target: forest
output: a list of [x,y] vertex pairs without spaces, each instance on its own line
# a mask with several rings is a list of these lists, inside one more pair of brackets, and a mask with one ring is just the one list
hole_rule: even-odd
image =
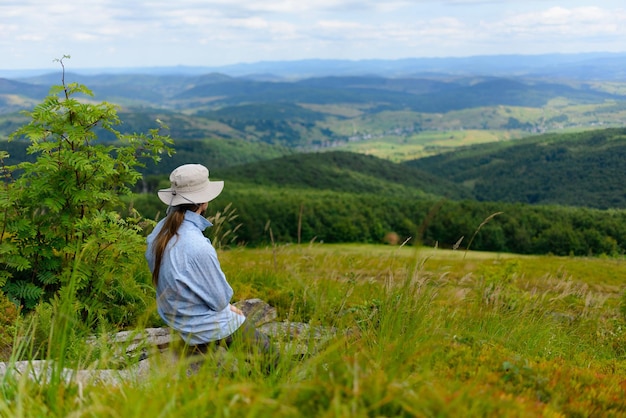
[[[343,151],[296,153],[287,149],[222,140],[174,142],[174,155],[162,159],[157,165],[147,161],[142,180],[135,185],[133,197],[126,201],[150,220],[162,216],[164,211],[154,192],[159,188],[168,186],[167,173],[179,165],[191,161],[211,166],[211,175],[226,181],[225,191],[213,205],[213,210],[220,211],[228,205],[238,214],[231,226],[240,226],[230,245],[266,245],[271,239],[266,225],[271,225],[273,239],[283,243],[312,241],[382,243],[392,234],[402,242],[466,249],[474,232],[483,221],[494,213],[501,213],[490,220],[473,239],[470,248],[478,250],[532,254],[581,255],[617,255],[626,252],[626,196],[623,163],[626,153],[626,142],[623,129],[606,129],[567,134],[548,134],[523,140],[471,146],[437,156],[397,163],[371,156]],[[9,142],[6,148],[11,156],[6,163],[28,158],[23,142]]]
[[[215,177],[225,180],[227,186],[212,208],[217,211],[228,205],[237,210],[237,217],[232,226],[240,225],[235,243],[250,245],[265,245],[271,241],[266,224],[271,224],[273,238],[279,242],[307,242],[311,241],[383,243],[390,233],[398,235],[400,242],[416,243],[447,248],[467,249],[472,238],[471,249],[526,254],[587,255],[622,255],[626,248],[626,212],[621,205],[603,209],[590,204],[568,205],[572,189],[564,186],[551,193],[552,204],[529,202],[525,199],[477,198],[473,190],[453,181],[455,177],[443,178],[433,174],[444,170],[422,171],[410,163],[399,164],[364,155],[338,151],[321,153],[299,154],[213,170]],[[575,197],[596,196],[595,204],[612,205],[624,192],[620,182],[622,172],[616,172],[617,180],[597,175],[588,182],[578,182],[589,166],[570,164],[568,168],[573,173],[578,167],[582,174],[566,177],[577,190]],[[164,211],[153,192],[159,187],[167,187],[167,175],[146,176],[143,192],[132,196],[133,207],[149,218],[157,217]],[[523,182],[537,181],[534,185],[523,186],[539,191],[545,187],[544,177],[527,177]],[[582,135],[615,137],[616,131],[608,130]],[[519,155],[519,159],[541,159],[546,147],[540,147],[537,156]],[[515,183],[517,178],[514,174],[510,177],[500,176],[499,181]],[[571,146],[579,150],[578,134],[573,134]],[[474,233],[483,221],[494,215],[473,238]],[[613,151],[608,147],[605,160],[611,160]],[[482,174],[487,180],[496,174],[486,172]],[[561,147],[570,142],[561,138]],[[479,158],[487,159],[489,154],[485,153]],[[515,166],[516,162],[509,161],[508,165]],[[623,148],[619,140],[613,142]],[[612,200],[601,200],[606,195]]]
[[523,141],[480,145],[458,149],[453,152],[406,162],[406,164],[440,176],[459,184],[470,184],[475,198],[481,201],[502,201],[534,204],[588,207],[603,209],[626,208],[626,171],[623,166],[626,159],[626,129],[618,128],[566,134],[549,134],[528,138]]

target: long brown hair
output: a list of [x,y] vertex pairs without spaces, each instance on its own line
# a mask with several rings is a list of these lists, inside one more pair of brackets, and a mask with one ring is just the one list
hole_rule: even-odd
[[155,257],[155,262],[154,269],[152,273],[152,278],[154,286],[157,286],[163,254],[170,239],[178,235],[178,230],[184,219],[184,215],[187,210],[195,212],[200,208],[200,205],[192,204],[185,204],[171,207],[170,211],[165,220],[161,229],[154,240],[153,246],[153,250]]

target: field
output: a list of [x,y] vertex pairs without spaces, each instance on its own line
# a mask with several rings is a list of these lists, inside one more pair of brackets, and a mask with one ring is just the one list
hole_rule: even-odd
[[477,130],[455,130],[451,131],[435,131],[421,132],[416,134],[400,136],[389,134],[384,134],[379,137],[352,142],[335,148],[374,156],[396,162],[401,162],[425,157],[453,150],[458,147],[476,144],[494,142],[522,137],[520,133],[503,131]]
[[341,135],[352,136],[351,140],[332,148],[372,155],[397,162],[426,157],[454,150],[459,147],[492,142],[514,140],[546,132],[563,133],[622,126],[626,111],[623,104],[609,101],[597,104],[574,104],[562,98],[555,98],[542,107],[497,106],[466,109],[444,113],[422,113],[405,111],[383,112],[373,115],[353,116],[347,121],[338,121],[328,124],[329,128]]
[[[66,384],[59,380],[47,385],[21,378],[4,380],[0,405],[1,416],[124,416],[298,417],[303,416],[345,417],[394,416],[453,417],[460,416],[519,417],[626,416],[626,334],[622,303],[626,263],[623,258],[585,258],[499,254],[394,246],[306,244],[251,249],[241,248],[220,252],[222,266],[234,288],[237,299],[261,298],[277,308],[280,319],[336,328],[337,336],[307,356],[292,356],[285,351],[277,370],[267,376],[254,360],[246,367],[220,367],[209,357],[196,375],[186,376],[186,365],[154,364],[149,378],[116,386]],[[106,357],[106,349],[101,347],[100,358]],[[231,354],[241,360],[236,349]]]

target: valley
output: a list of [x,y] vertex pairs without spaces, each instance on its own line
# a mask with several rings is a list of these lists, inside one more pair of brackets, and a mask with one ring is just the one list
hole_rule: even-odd
[[[121,132],[140,132],[154,127],[157,118],[168,127],[168,133],[177,141],[218,139],[270,145],[302,152],[336,149],[368,154],[398,162],[434,155],[472,144],[519,139],[543,133],[561,133],[623,126],[626,119],[626,81],[616,69],[624,58],[618,54],[600,58],[583,54],[569,56],[517,57],[518,65],[510,56],[464,59],[346,63],[329,61],[273,64],[271,76],[267,65],[198,69],[139,69],[126,72],[73,72],[69,65],[65,81],[84,84],[94,93],[84,101],[106,101],[120,105]],[[58,72],[0,80],[0,141],[4,140],[26,120],[19,111],[31,109],[61,77]]]

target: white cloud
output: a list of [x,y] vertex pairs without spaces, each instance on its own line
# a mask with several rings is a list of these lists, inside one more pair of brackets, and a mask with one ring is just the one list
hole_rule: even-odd
[[66,53],[82,58],[91,66],[115,63],[124,66],[140,62],[150,65],[213,65],[241,61],[281,59],[341,57],[359,58],[461,55],[538,51],[546,52],[626,49],[626,12],[622,0],[570,0],[566,3],[553,0],[528,0],[524,2],[509,0],[307,0],[151,0],[101,0],[52,2],[48,0],[3,1],[0,6],[0,53],[10,65],[28,67]]
[[501,21],[492,24],[486,23],[482,25],[492,31],[495,36],[500,33],[513,34],[535,34],[539,42],[542,36],[553,35],[559,39],[563,37],[586,38],[609,33],[616,33],[626,35],[626,13],[604,10],[597,7],[589,7],[569,9],[561,7],[554,7],[541,11],[508,17]]

